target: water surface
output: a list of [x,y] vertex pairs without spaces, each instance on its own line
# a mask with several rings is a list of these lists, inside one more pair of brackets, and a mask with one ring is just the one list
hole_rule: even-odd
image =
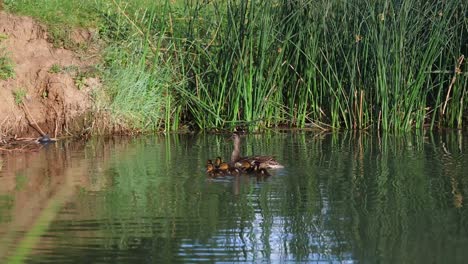
[[385,136],[362,134],[330,134],[280,133],[268,135],[249,135],[243,139],[242,154],[273,154],[285,165],[284,169],[272,171],[272,177],[260,178],[252,176],[209,178],[203,173],[206,159],[218,156],[229,158],[233,147],[224,135],[177,135],[130,138],[95,139],[85,142],[60,142],[43,148],[36,152],[5,154],[0,155],[0,262],[52,263],[190,263],[231,262],[374,263],[465,263],[468,257],[468,215],[466,201],[468,190],[468,138],[456,131],[440,134]]

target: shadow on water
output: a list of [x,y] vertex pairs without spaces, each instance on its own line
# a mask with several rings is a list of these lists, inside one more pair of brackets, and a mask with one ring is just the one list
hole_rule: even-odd
[[172,135],[165,137],[141,137],[134,139],[96,139],[86,142],[63,142],[50,146],[39,153],[19,153],[0,156],[0,259],[16,262],[25,261],[29,263],[112,262],[151,263],[158,262],[241,262],[280,261],[390,263],[462,263],[468,256],[468,230],[466,202],[468,183],[467,138],[456,131],[438,134],[406,134],[402,136],[380,136],[361,133],[321,134],[296,133],[246,136],[242,149],[243,154],[273,154],[285,165],[284,169],[273,171],[271,177],[263,179],[246,176],[209,179],[204,172],[206,159],[219,155],[228,159],[233,148],[225,136],[209,135]]

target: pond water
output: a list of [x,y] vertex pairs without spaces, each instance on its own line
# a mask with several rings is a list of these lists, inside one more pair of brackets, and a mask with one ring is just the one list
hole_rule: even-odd
[[249,135],[243,138],[242,154],[273,154],[286,168],[271,171],[272,177],[262,178],[247,175],[209,179],[204,172],[206,160],[218,156],[229,159],[233,142],[226,140],[227,135],[176,135],[129,138],[94,139],[87,142],[58,142],[35,152],[0,154],[0,262],[5,263],[186,263],[233,263],[271,262],[334,263],[465,263],[468,258],[468,213],[466,201],[468,193],[468,138],[457,132],[408,134],[398,136],[344,133],[335,134],[279,133],[264,135]]

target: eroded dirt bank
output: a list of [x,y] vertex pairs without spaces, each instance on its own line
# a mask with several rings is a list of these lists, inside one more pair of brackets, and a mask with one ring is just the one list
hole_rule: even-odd
[[52,137],[82,133],[87,126],[87,116],[91,108],[91,95],[96,89],[100,89],[100,83],[93,73],[95,70],[94,65],[98,62],[97,49],[93,47],[93,33],[87,30],[76,30],[68,35],[69,39],[77,44],[76,47],[85,47],[74,51],[65,49],[61,47],[54,47],[51,40],[52,36],[48,33],[47,28],[31,18],[12,15],[4,12],[0,12],[0,58],[4,58],[6,68],[11,67],[14,72],[9,78],[0,79],[0,142],[16,137],[39,137],[43,133],[48,134]]

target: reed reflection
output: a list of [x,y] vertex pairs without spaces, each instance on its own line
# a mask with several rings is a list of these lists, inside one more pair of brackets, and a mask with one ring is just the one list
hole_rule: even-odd
[[[79,190],[65,197],[61,208],[51,220],[39,243],[34,245],[28,262],[56,262],[84,258],[103,262],[111,256],[124,262],[156,260],[169,262],[218,261],[232,262],[279,261],[347,261],[392,263],[399,262],[422,262],[431,260],[456,262],[468,255],[463,249],[468,245],[466,225],[467,211],[464,202],[467,192],[466,137],[457,133],[427,133],[396,136],[365,133],[315,134],[307,133],[283,133],[266,135],[246,135],[244,149],[245,155],[273,153],[286,168],[272,171],[272,177],[260,178],[250,175],[243,175],[210,179],[206,177],[206,159],[218,155],[228,157],[232,151],[232,143],[225,140],[226,135],[177,135],[89,141],[78,151],[67,152],[71,162],[61,164],[64,169],[79,161],[85,165],[78,178],[73,178],[73,185]],[[0,207],[5,223],[19,201],[11,200]],[[3,164],[3,168],[11,168],[8,158]],[[11,189],[1,194],[15,194],[16,190]],[[29,228],[25,226],[17,229],[23,231]],[[14,170],[1,172],[14,174]],[[27,170],[24,177],[31,177]],[[4,242],[3,246],[14,246]]]

